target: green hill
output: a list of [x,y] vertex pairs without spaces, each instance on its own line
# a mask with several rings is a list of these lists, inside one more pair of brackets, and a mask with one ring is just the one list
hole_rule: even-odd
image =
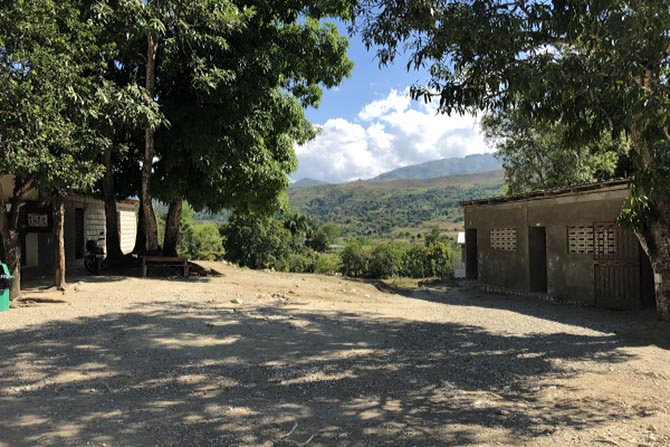
[[325,222],[333,222],[342,226],[345,233],[351,235],[391,236],[398,233],[408,233],[412,234],[423,231],[428,225],[437,224],[445,228],[452,229],[462,226],[462,212],[458,203],[463,200],[501,195],[503,183],[503,170],[498,170],[479,174],[457,175],[428,179],[406,179],[386,181],[359,181],[342,184],[299,188],[292,188],[288,191],[292,209]]
[[385,181],[397,179],[426,179],[454,175],[459,175],[479,173],[501,169],[502,165],[501,161],[492,154],[475,154],[460,158],[452,158],[442,159],[396,169],[380,175],[372,179],[372,181]]
[[317,180],[310,178],[303,178],[295,182],[290,185],[290,188],[294,188],[311,187],[317,186],[328,185],[329,183],[323,181]]

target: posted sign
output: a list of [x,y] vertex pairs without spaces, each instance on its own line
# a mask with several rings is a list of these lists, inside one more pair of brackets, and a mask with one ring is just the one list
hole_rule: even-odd
[[37,232],[52,232],[52,208],[50,204],[46,204],[39,202],[27,202],[25,206],[22,209],[20,221],[20,228],[24,233]]

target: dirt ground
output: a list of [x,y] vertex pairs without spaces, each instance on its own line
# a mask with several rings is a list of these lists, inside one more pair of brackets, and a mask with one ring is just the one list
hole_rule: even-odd
[[373,284],[333,277],[257,272],[211,263],[221,277],[183,280],[112,277],[81,277],[66,293],[29,291],[27,305],[0,315],[0,446],[557,446],[670,446],[670,335],[667,324],[656,323],[652,313],[624,313],[557,305],[528,298],[489,295],[472,288],[455,287],[441,294],[430,290],[399,289],[385,294]]

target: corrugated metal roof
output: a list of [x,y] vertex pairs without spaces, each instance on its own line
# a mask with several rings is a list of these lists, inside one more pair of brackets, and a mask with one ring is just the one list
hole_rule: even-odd
[[460,203],[461,207],[475,205],[484,205],[526,200],[546,198],[562,195],[577,194],[628,185],[630,180],[628,179],[616,179],[607,181],[577,185],[571,187],[536,191],[520,194],[464,201]]

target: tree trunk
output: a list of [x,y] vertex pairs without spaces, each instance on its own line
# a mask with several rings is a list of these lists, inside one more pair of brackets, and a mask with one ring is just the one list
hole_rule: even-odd
[[137,227],[135,245],[133,249],[133,254],[142,255],[146,254],[146,232],[145,232],[142,202],[140,197],[140,203],[137,220]]
[[[148,126],[145,131],[145,149],[143,161],[141,183],[142,212],[144,220],[144,225],[146,244],[146,254],[158,254],[160,250],[158,240],[157,223],[152,204],[152,200],[150,189],[153,161],[155,155],[154,138],[154,129]],[[158,44],[156,34],[150,33],[147,36],[146,88],[150,97],[154,98],[156,52]]]
[[106,149],[103,158],[103,164],[105,168],[105,172],[102,181],[102,190],[105,206],[106,228],[106,258],[108,263],[118,263],[123,257],[123,253],[121,247],[120,235],[116,201],[112,161],[113,148]]
[[30,186],[30,182],[21,183],[18,179],[15,179],[14,191],[12,197],[9,201],[9,211],[7,201],[0,199],[0,236],[2,240],[5,258],[4,261],[7,265],[10,273],[14,279],[10,293],[10,300],[15,300],[21,297],[21,250],[19,229],[20,210],[23,205],[22,198],[23,194]]
[[55,247],[53,263],[54,287],[59,290],[65,290],[66,285],[65,274],[66,269],[65,254],[64,231],[64,218],[65,214],[64,197],[59,195],[53,199],[53,215],[54,235]]
[[177,250],[180,234],[180,222],[182,211],[183,199],[178,199],[170,203],[165,225],[165,231],[163,247],[163,256],[172,256],[174,257],[178,255]]
[[6,261],[10,274],[14,277],[10,294],[10,300],[13,301],[21,297],[21,251],[20,240],[18,231],[10,230],[9,233],[10,233],[9,237],[3,239]]
[[644,250],[648,256],[654,273],[654,278],[656,302],[657,314],[659,320],[670,321],[670,198],[665,198],[662,203],[657,204],[658,212],[657,217],[652,221],[647,223],[647,230],[637,235]]
[[[639,240],[650,261],[654,275],[654,280],[657,315],[658,319],[664,321],[670,321],[670,198],[665,190],[658,194],[650,194],[651,191],[643,191],[653,199],[655,209],[652,215],[648,216],[643,228],[637,234]],[[634,116],[629,129],[633,147],[641,158],[642,164],[658,178],[666,175],[659,167],[665,167],[663,161],[659,159],[650,151],[648,143],[644,138],[643,128],[640,124],[640,116]]]

